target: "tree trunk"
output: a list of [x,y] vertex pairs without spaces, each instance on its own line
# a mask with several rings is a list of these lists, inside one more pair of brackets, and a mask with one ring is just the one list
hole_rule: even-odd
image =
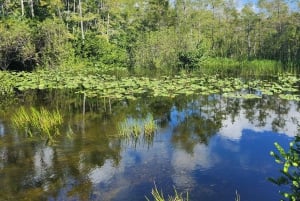
[[24,15],[24,4],[23,0],[20,0],[21,7],[21,11],[23,17]]
[[33,0],[31,0],[29,1],[31,14],[32,18],[34,17],[34,5]]
[[109,33],[110,19],[110,15],[108,12],[107,17],[107,40],[109,40]]
[[84,43],[85,36],[84,33],[83,20],[82,13],[82,9],[81,0],[79,0],[78,4],[79,3],[78,7],[79,5],[79,10],[80,20],[81,30],[81,34],[83,42]]

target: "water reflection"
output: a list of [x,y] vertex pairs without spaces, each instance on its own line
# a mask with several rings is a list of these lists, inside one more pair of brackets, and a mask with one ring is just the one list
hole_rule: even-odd
[[1,121],[0,119],[0,137],[2,137],[3,136],[5,132],[4,125]]
[[[107,106],[103,100],[87,100],[84,116],[82,112],[82,100],[79,96],[67,98],[58,92],[50,92],[54,101],[48,101],[49,94],[45,93],[43,98],[31,98],[22,100],[23,104],[43,105],[43,100],[52,108],[59,107],[65,115],[66,131],[70,128],[74,133],[71,138],[65,135],[59,136],[55,145],[47,145],[38,138],[29,139],[11,129],[9,124],[3,122],[9,122],[9,115],[4,115],[0,117],[6,121],[0,122],[0,178],[0,198],[4,200],[21,200],[25,197],[32,200],[144,200],[145,196],[150,197],[151,189],[155,183],[167,194],[173,193],[173,184],[180,191],[190,191],[191,200],[217,200],[221,197],[225,200],[233,200],[235,191],[238,190],[244,200],[276,200],[278,196],[276,187],[266,181],[266,177],[276,176],[278,168],[269,155],[269,151],[274,149],[273,144],[276,140],[286,146],[293,136],[299,132],[297,124],[300,118],[299,103],[281,100],[274,97],[264,97],[258,100],[249,100],[222,98],[220,95],[204,96],[179,97],[173,100],[165,98],[142,99],[135,101],[111,101],[111,105]],[[152,138],[122,139],[116,137],[118,124],[126,118],[144,119],[150,113],[159,124],[159,130]],[[26,100],[35,100],[35,103],[26,103]]]

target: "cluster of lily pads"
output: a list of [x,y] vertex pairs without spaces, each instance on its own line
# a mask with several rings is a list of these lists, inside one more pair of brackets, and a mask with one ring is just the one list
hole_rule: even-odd
[[78,71],[64,70],[66,71],[51,71],[38,71],[33,73],[23,72],[0,72],[1,85],[0,86],[0,93],[4,94],[13,93],[17,91],[53,89],[70,90],[82,94],[89,98],[97,97],[102,98],[107,98],[116,100],[131,99],[135,99],[142,96],[167,97],[173,98],[180,95],[189,95],[198,94],[202,95],[221,94],[226,97],[235,98],[260,98],[264,95],[277,95],[279,98],[299,101],[299,78],[292,75],[280,75],[272,80],[247,80],[240,78],[221,78],[217,76],[196,75],[164,76],[159,78],[137,77],[125,77],[119,78],[113,75],[104,74],[95,70],[91,71],[86,70]]

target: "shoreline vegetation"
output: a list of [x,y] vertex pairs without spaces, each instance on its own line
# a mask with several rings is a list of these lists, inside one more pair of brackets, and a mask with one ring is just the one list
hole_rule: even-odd
[[281,72],[299,72],[300,60],[299,16],[300,5],[284,0],[262,0],[256,3],[250,3],[239,5],[229,0],[206,1],[178,0],[171,1],[165,0],[109,0],[94,1],[76,0],[36,1],[0,1],[0,69],[14,71],[33,71],[37,69],[72,69],[92,67],[98,69],[108,69],[112,71],[122,68],[122,72],[137,75],[173,75],[183,71],[189,72],[194,71],[208,74],[217,73],[244,75],[265,75]]

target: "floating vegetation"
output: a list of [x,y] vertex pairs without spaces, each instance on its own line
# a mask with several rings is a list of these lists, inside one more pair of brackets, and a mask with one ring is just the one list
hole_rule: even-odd
[[247,94],[235,93],[225,93],[224,92],[223,97],[230,98],[236,98],[251,99],[257,99],[262,98],[262,97],[256,94],[252,94],[246,93]]
[[22,130],[31,137],[36,134],[41,135],[39,136],[46,137],[49,141],[53,141],[53,137],[60,134],[59,128],[63,122],[63,119],[61,114],[57,111],[50,112],[44,108],[42,108],[38,110],[36,108],[32,107],[31,106],[28,110],[24,107],[20,107],[12,117],[11,121],[12,121],[13,128],[14,127],[19,130]]
[[[110,100],[123,100],[127,99],[134,100],[145,95],[155,97],[167,97],[174,98],[180,95],[184,95],[189,96],[195,94],[205,95],[218,94],[224,94],[229,97],[246,98],[259,98],[263,95],[275,95],[281,98],[299,101],[298,97],[286,97],[287,94],[293,95],[299,93],[299,89],[298,84],[300,79],[292,75],[280,75],[272,80],[244,80],[240,78],[221,78],[216,75],[212,76],[201,75],[201,77],[196,75],[188,75],[184,74],[179,76],[170,77],[164,76],[160,78],[132,77],[124,77],[120,78],[115,76],[101,73],[95,70],[88,70],[76,71],[40,71],[32,73],[20,72],[1,72],[0,76],[3,84],[0,87],[0,93],[4,94],[13,93],[17,91],[52,89],[67,89],[76,93],[85,94],[87,98],[106,98]],[[238,94],[236,97],[231,94]],[[279,96],[281,94],[285,95]]]
[[[174,191],[175,195],[174,196],[170,196],[170,194],[167,199],[164,197],[163,192],[159,192],[156,186],[154,187],[156,188],[152,189],[151,193],[153,197],[154,201],[187,201],[189,200],[188,196],[188,192],[187,191],[185,198],[181,193],[180,195],[174,187]],[[146,197],[146,200],[149,201],[150,201],[150,199]]]
[[289,100],[300,101],[300,99],[299,95],[289,94],[281,94],[278,96],[282,99]]
[[118,128],[118,135],[122,137],[137,137],[143,134],[144,134],[147,136],[152,136],[156,131],[158,127],[152,115],[149,114],[146,118],[143,119],[127,118],[123,121],[119,123]]

